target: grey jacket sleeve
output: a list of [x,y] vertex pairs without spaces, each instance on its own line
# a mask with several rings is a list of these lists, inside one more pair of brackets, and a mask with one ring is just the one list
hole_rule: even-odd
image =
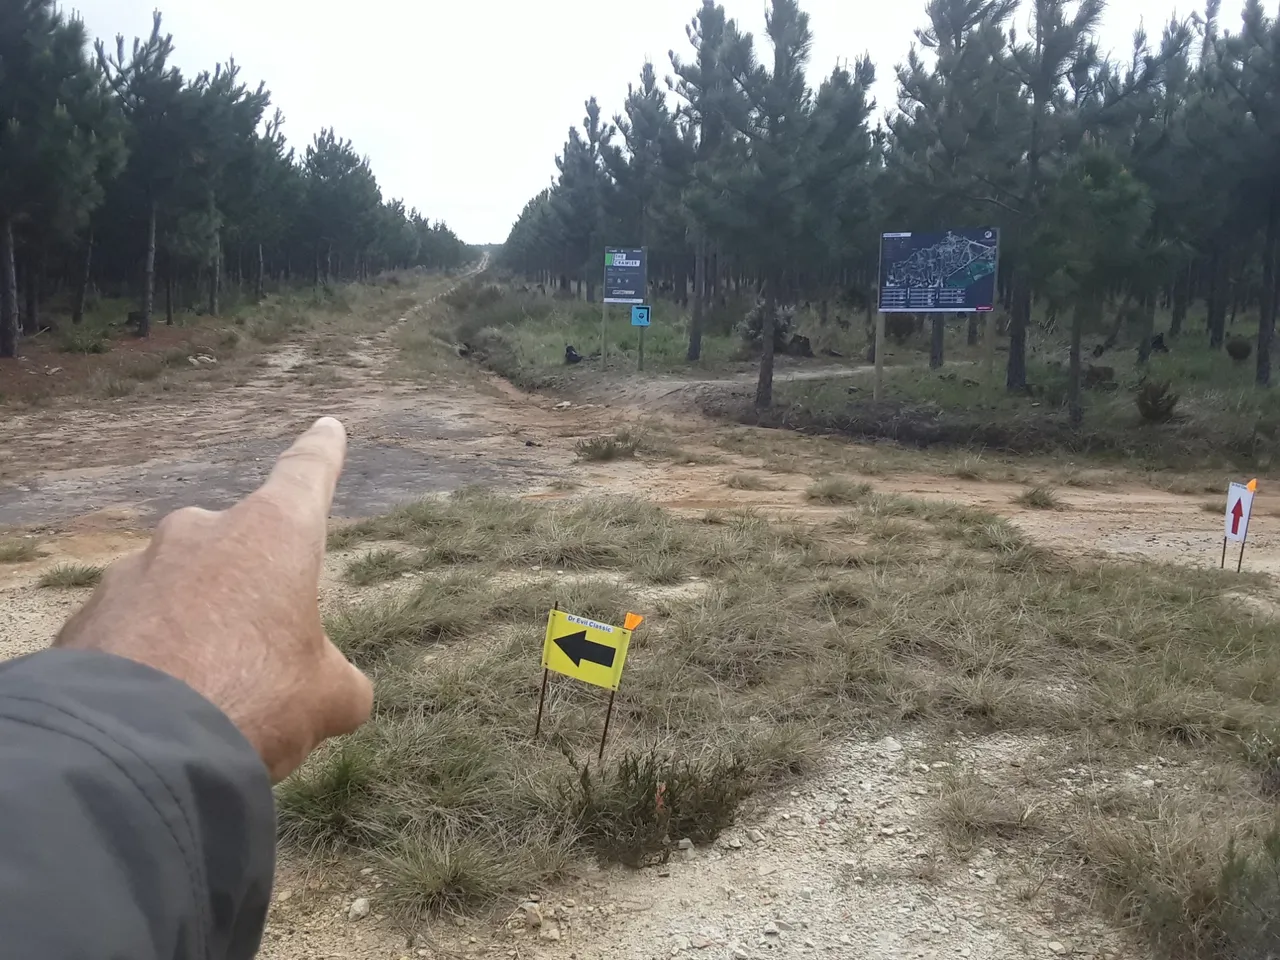
[[51,650],[0,664],[0,956],[46,960],[235,960],[253,957],[259,946],[270,896],[275,856],[274,808],[268,773],[256,752],[224,714],[182,682],[130,660],[91,652]]

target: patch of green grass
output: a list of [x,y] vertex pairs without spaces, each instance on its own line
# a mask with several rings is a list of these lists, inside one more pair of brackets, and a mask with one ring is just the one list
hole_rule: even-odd
[[849,505],[859,503],[873,494],[871,484],[864,482],[856,482],[843,477],[831,476],[817,481],[809,486],[806,491],[806,498],[813,502],[828,505]]
[[430,831],[403,844],[398,851],[383,858],[389,894],[385,902],[394,910],[414,916],[426,910],[458,910],[486,905],[504,897],[522,895],[558,878],[573,856],[572,834],[541,823],[539,833],[463,833],[447,825]]
[[326,620],[326,630],[331,640],[352,660],[361,664],[372,664],[404,646],[456,641],[473,637],[486,629],[486,613],[492,605],[491,592],[484,578],[472,573],[459,573],[437,578],[425,578],[409,591],[349,605]]
[[732,820],[735,811],[748,792],[746,762],[738,757],[675,758],[652,751],[641,753],[627,751],[601,774],[584,763],[579,769],[572,807],[583,838],[606,858],[641,867],[655,853],[665,859],[672,838],[689,839],[697,843],[711,842]]
[[104,566],[75,563],[63,563],[54,566],[43,574],[38,581],[38,587],[65,589],[94,587],[99,583],[105,570]]
[[1027,508],[1041,510],[1066,510],[1066,505],[1052,488],[1041,485],[1037,485],[1028,488],[1022,493],[1014,498],[1014,502]]
[[34,561],[42,556],[38,543],[34,540],[13,538],[14,539],[0,539],[0,563],[24,563]]
[[867,376],[778,383],[772,410],[757,413],[738,401],[714,401],[710,408],[740,422],[877,439],[935,448],[980,448],[996,454],[1058,451],[1107,457],[1180,470],[1266,465],[1280,452],[1280,400],[1252,389],[1247,366],[1232,363],[1222,351],[1208,351],[1189,342],[1174,345],[1170,354],[1153,356],[1142,374],[1149,382],[1169,382],[1180,399],[1178,421],[1153,429],[1142,421],[1133,401],[1140,384],[1137,372],[1115,360],[1119,383],[1112,389],[1085,389],[1083,425],[1072,425],[1067,410],[1068,378],[1066,368],[1051,355],[1063,348],[1053,345],[1044,355],[1027,357],[1027,393],[1006,391],[1002,370],[990,377],[979,364],[928,372],[919,353],[890,362],[885,372],[885,396],[873,403]]
[[64,329],[59,336],[59,348],[63,353],[80,354],[106,354],[110,348],[107,331],[98,325],[91,326],[83,324],[74,325]]
[[413,559],[401,551],[386,548],[365,553],[349,562],[344,571],[344,578],[350,583],[357,586],[367,586],[396,578],[415,569],[416,565]]

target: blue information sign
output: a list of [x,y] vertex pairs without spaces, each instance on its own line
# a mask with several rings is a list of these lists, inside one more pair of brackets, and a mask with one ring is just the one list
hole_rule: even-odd
[[643,304],[645,299],[647,274],[646,251],[642,248],[611,248],[606,248],[605,257],[604,284],[604,303]]
[[647,305],[633,305],[631,309],[631,325],[635,327],[646,327],[650,326],[650,307]]
[[994,310],[999,246],[999,232],[997,228],[953,229],[939,233],[882,233],[879,278],[879,312],[988,312]]

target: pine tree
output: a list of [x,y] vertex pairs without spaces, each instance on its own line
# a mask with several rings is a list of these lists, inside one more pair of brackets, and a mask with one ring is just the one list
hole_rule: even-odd
[[793,289],[783,289],[797,263],[804,227],[809,215],[803,204],[813,182],[815,158],[810,150],[813,97],[804,77],[812,43],[808,17],[794,0],[774,0],[766,15],[766,30],[771,46],[771,64],[758,64],[748,42],[731,47],[731,69],[744,97],[746,110],[731,119],[745,140],[746,155],[745,176],[736,189],[743,202],[742,213],[753,237],[752,254],[759,266],[764,286],[764,321],[762,331],[762,353],[755,402],[758,409],[772,406],[776,314],[778,305]]
[[161,32],[161,15],[157,12],[154,16],[151,34],[146,41],[135,39],[130,57],[125,57],[123,36],[118,36],[114,56],[109,55],[101,41],[97,45],[98,61],[107,77],[128,122],[126,141],[130,154],[124,177],[143,213],[146,240],[142,269],[143,274],[140,335],[149,336],[154,297],[158,221],[161,210],[178,190],[186,151],[173,145],[187,142],[187,132],[181,128],[179,102],[184,93],[181,72],[167,64],[173,49],[172,36]]
[[569,270],[586,288],[588,301],[593,301],[598,278],[602,275],[604,248],[607,242],[605,212],[612,204],[612,185],[605,173],[604,158],[615,130],[612,126],[601,121],[601,110],[593,96],[587,101],[582,131],[572,127],[562,155],[556,161],[561,176],[551,197],[553,208],[564,225],[563,241]]
[[1247,0],[1243,15],[1243,29],[1239,35],[1227,38],[1222,47],[1221,77],[1244,106],[1246,119],[1237,146],[1243,161],[1245,181],[1242,185],[1250,200],[1240,213],[1247,218],[1255,211],[1262,228],[1260,309],[1256,359],[1256,381],[1259,386],[1269,386],[1271,378],[1271,348],[1274,336],[1277,296],[1276,256],[1280,237],[1280,102],[1280,18],[1267,17],[1259,0]]
[[[740,117],[745,109],[740,89],[736,87],[730,61],[736,49],[740,52],[751,43],[740,36],[735,23],[727,18],[723,5],[704,0],[701,8],[685,29],[695,57],[686,62],[672,51],[668,53],[675,76],[667,82],[683,103],[680,112],[695,150],[685,181],[683,201],[687,214],[687,224],[693,239],[694,271],[694,294],[687,358],[691,363],[700,359],[704,317],[713,294],[718,269],[710,263],[716,227],[723,224],[723,214],[716,209],[718,196],[714,184],[721,178],[723,165],[730,161],[726,146],[732,117]],[[682,272],[682,290],[688,277]]]
[[0,358],[18,355],[19,307],[16,264],[19,238],[26,238],[25,267],[28,332],[35,332],[44,256],[51,243],[72,243],[101,199],[103,183],[117,172],[122,155],[117,124],[97,70],[85,57],[85,32],[80,20],[67,20],[48,0],[24,0],[0,9],[0,62],[4,83],[0,85]]

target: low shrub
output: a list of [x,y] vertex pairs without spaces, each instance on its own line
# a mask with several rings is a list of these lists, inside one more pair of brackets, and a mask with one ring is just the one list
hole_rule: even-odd
[[1165,423],[1171,421],[1180,396],[1173,392],[1170,381],[1146,381],[1139,389],[1135,398],[1136,405],[1143,420],[1153,423]]

